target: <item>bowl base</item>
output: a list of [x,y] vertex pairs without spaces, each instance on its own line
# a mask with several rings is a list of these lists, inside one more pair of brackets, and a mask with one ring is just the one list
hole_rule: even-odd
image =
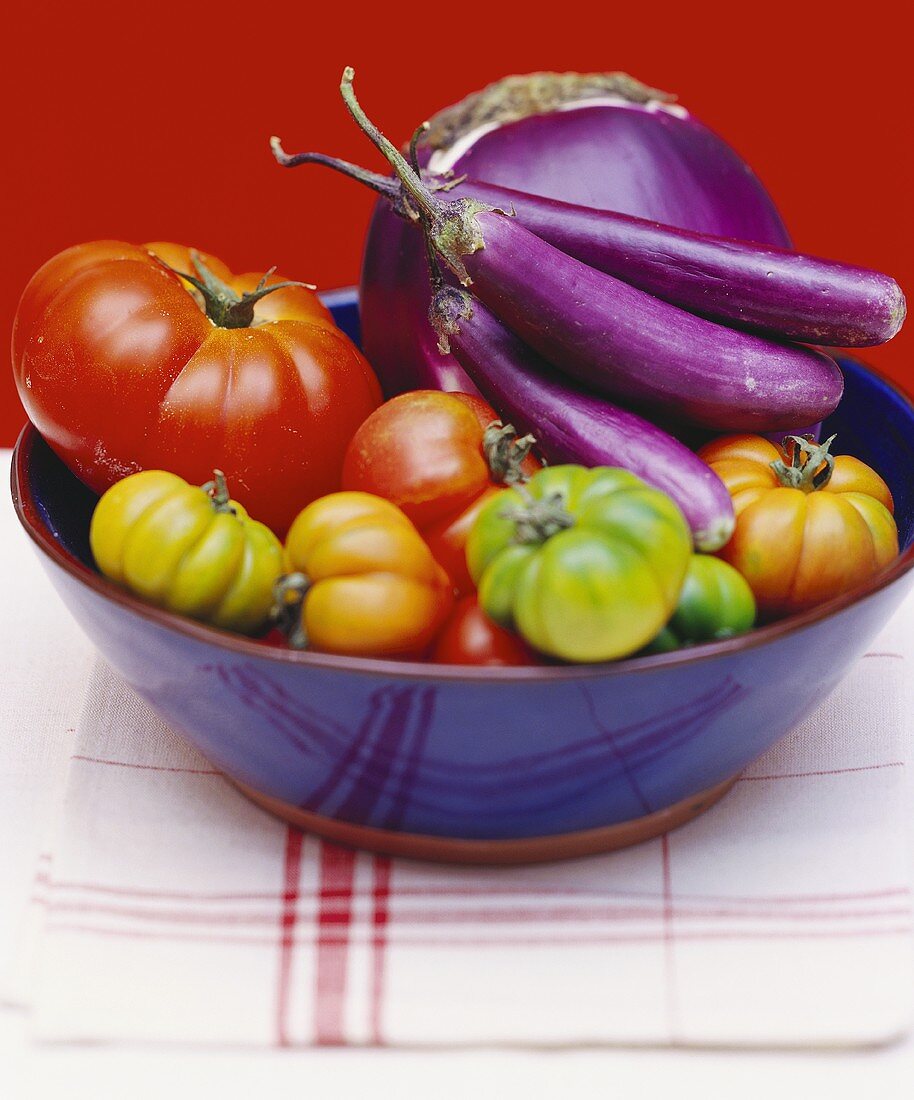
[[576,858],[621,849],[655,838],[687,823],[715,804],[733,787],[738,775],[657,812],[609,826],[550,836],[512,839],[466,839],[407,833],[348,823],[312,813],[259,792],[240,782],[230,780],[249,799],[270,813],[303,830],[344,846],[391,856],[446,863],[492,865],[526,864]]

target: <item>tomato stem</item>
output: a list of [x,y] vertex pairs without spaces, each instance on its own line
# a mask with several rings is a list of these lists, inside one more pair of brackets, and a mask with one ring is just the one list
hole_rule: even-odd
[[782,459],[776,460],[770,464],[782,486],[799,489],[805,493],[810,493],[824,488],[830,480],[833,472],[835,460],[828,450],[836,437],[834,434],[819,445],[812,436],[788,436],[783,440],[782,447],[790,459],[789,464]]
[[524,505],[507,507],[499,514],[515,524],[514,541],[521,544],[542,544],[554,535],[575,525],[575,520],[565,507],[565,499],[559,491],[541,499],[534,498],[522,484],[515,487],[524,497]]
[[288,647],[298,650],[305,650],[309,643],[303,620],[303,604],[310,586],[310,581],[306,575],[298,572],[281,576],[274,586],[273,591],[274,604],[270,616],[277,628],[286,636]]
[[216,511],[236,515],[236,509],[232,507],[225,474],[220,470],[214,468],[214,477],[212,481],[208,482],[201,487],[210,497]]
[[166,268],[191,284],[202,296],[207,317],[218,327],[231,329],[251,327],[254,321],[254,307],[258,301],[277,290],[290,287],[301,287],[311,290],[317,289],[313,284],[295,281],[283,281],[267,285],[267,281],[275,271],[275,266],[265,273],[254,290],[240,295],[208,268],[198,252],[192,249],[190,255],[196,274],[178,271],[157,257]]
[[495,420],[486,427],[483,438],[483,450],[493,481],[507,485],[516,485],[529,480],[521,467],[537,441],[531,433],[519,438],[512,424],[505,425],[501,420]]

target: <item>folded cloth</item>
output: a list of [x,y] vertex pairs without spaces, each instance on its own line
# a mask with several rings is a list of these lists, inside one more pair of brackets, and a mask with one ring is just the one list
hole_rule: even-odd
[[721,803],[679,831],[625,851],[558,864],[508,869],[447,867],[356,853],[290,829],[247,802],[204,759],[177,738],[102,664],[95,671],[81,717],[51,860],[41,867],[33,909],[41,918],[31,983],[34,1033],[52,1040],[128,1040],[285,1046],[316,1044],[504,1044],[538,1046],[589,1044],[856,1045],[886,1041],[906,1031],[912,1007],[912,929],[904,762],[911,734],[904,690],[914,657],[913,601],[819,710],[751,767]]

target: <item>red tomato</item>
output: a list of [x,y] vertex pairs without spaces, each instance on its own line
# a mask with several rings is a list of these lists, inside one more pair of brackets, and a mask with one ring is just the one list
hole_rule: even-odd
[[[243,303],[238,299],[257,290],[260,275],[233,276],[216,257],[200,257],[217,281],[207,313],[203,294],[160,263],[147,248],[106,240],[70,248],[49,261],[32,278],[21,299],[14,324],[12,354],[17,386],[27,413],[54,450],[93,489],[100,493],[120,478],[146,468],[166,469],[193,483],[206,482],[215,467],[221,469],[252,515],[282,536],[297,513],[313,499],[338,489],[343,456],[353,431],[380,402],[380,387],[368,364],[311,290],[293,285]],[[189,248],[164,242],[150,247],[176,270],[195,273]],[[219,307],[220,295],[233,307],[226,312]],[[285,281],[271,274],[266,285]]]
[[[496,413],[481,397],[436,391],[415,391],[393,398],[372,413],[351,440],[343,466],[343,488],[377,494],[396,504],[413,521],[460,592],[473,592],[474,586],[467,571],[465,556],[466,537],[484,501],[500,487],[489,467],[483,449],[484,430],[498,418]],[[541,467],[531,455],[521,466],[528,477]]]
[[494,623],[482,610],[475,595],[469,595],[460,600],[440,633],[429,657],[434,663],[485,666],[512,666],[537,665],[542,663],[519,636]]

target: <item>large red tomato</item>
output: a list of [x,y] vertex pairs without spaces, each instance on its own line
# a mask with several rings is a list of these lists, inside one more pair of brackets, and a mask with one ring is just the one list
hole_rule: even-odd
[[[466,537],[485,501],[502,486],[503,477],[512,475],[517,462],[526,454],[526,446],[518,452],[510,434],[493,438],[488,454],[485,447],[486,429],[498,420],[496,412],[481,397],[436,391],[414,391],[391,399],[370,415],[353,437],[346,454],[343,472],[343,488],[377,494],[395,503],[414,522],[461,594],[475,590],[467,570],[465,553]],[[532,455],[526,455],[518,471],[528,478],[541,467]]]
[[[370,366],[312,291],[296,284],[264,294],[265,288],[283,281],[280,276],[234,275],[216,258],[198,255],[196,268],[189,248],[165,243],[147,247],[104,241],[74,246],[50,260],[33,276],[20,301],[13,329],[12,354],[15,377],[27,413],[50,445],[85,483],[100,493],[120,478],[144,468],[166,469],[195,484],[208,480],[214,467],[222,470],[250,514],[282,536],[297,513],[313,499],[338,489],[343,456],[354,430],[380,402],[380,389]],[[201,290],[180,278],[151,253],[152,248],[162,261],[210,286]]]

